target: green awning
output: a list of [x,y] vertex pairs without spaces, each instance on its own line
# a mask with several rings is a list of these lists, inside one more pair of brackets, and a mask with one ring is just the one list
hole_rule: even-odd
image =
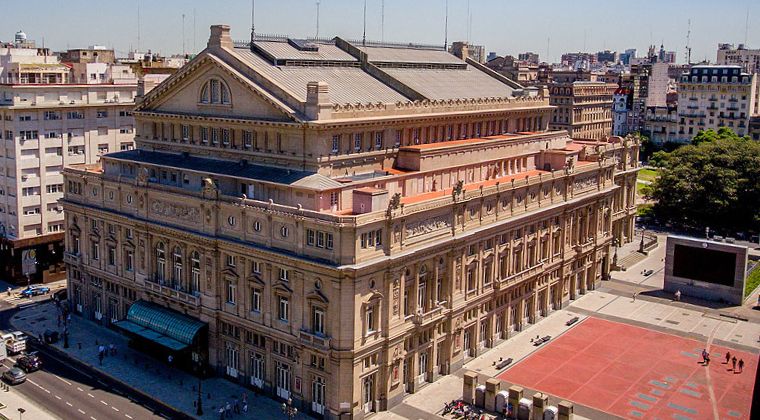
[[145,301],[140,300],[132,304],[128,311],[126,319],[113,324],[123,330],[154,342],[175,351],[181,350],[191,345],[202,328],[207,324],[196,319],[164,307]]

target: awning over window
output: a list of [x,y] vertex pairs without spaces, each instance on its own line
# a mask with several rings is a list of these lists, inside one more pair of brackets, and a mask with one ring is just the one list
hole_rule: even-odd
[[164,307],[145,301],[139,300],[132,304],[128,311],[126,319],[112,324],[125,331],[156,343],[175,351],[182,350],[193,344],[197,335],[207,324],[196,319]]

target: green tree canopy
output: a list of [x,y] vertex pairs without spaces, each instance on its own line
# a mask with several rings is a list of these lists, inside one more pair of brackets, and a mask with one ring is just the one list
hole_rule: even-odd
[[739,231],[760,229],[760,143],[735,135],[730,129],[722,129],[717,132],[710,130],[698,133],[692,144],[680,148],[668,154],[666,166],[652,185],[648,195],[656,201],[654,209],[656,215],[665,219],[697,227],[707,226]]

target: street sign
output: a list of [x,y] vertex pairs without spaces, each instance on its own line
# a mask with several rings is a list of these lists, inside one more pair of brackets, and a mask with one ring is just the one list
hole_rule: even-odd
[[34,249],[22,251],[22,270],[24,275],[28,276],[36,273],[36,267],[37,263],[36,256],[36,252]]

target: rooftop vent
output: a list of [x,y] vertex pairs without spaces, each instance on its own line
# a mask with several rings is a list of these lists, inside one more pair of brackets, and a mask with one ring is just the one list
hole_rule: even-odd
[[296,39],[288,38],[288,43],[295,48],[301,51],[318,52],[318,46],[316,43],[303,39]]

